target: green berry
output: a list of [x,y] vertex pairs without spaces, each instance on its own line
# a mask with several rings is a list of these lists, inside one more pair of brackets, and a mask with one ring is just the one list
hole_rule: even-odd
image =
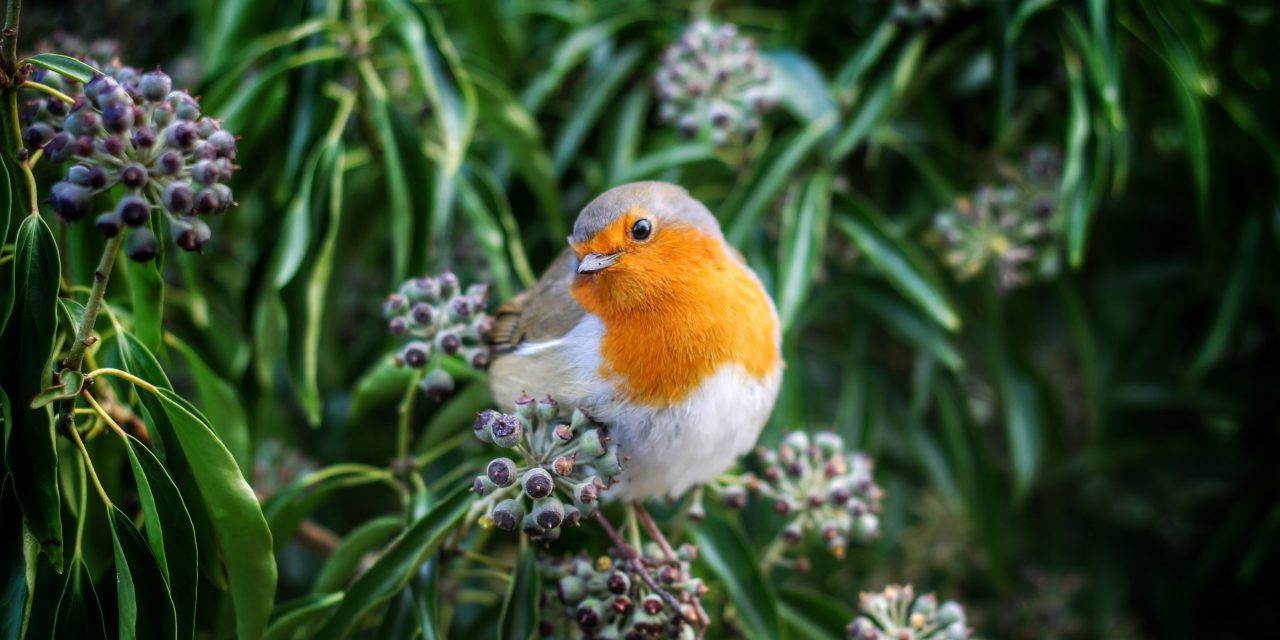
[[965,614],[962,606],[953,601],[947,601],[940,606],[937,613],[937,617],[940,624],[947,626],[958,623],[962,625],[965,623]]
[[534,398],[526,393],[523,393],[515,402],[515,407],[516,413],[525,424],[532,424],[533,417],[535,410],[535,402]]
[[579,441],[580,450],[585,456],[592,457],[598,457],[603,455],[607,450],[609,439],[606,433],[601,429],[591,429],[584,432]]
[[559,407],[557,402],[548,395],[546,398],[538,402],[537,409],[537,414],[544,422],[549,423],[555,419],[559,412]]
[[536,500],[533,505],[533,514],[538,525],[545,529],[554,529],[558,527],[563,523],[565,514],[563,503],[553,495]]
[[498,488],[487,476],[480,475],[482,476],[476,476],[473,482],[472,491],[478,496],[482,497],[488,495]]
[[617,475],[622,471],[622,463],[617,445],[611,445],[607,451],[595,461],[596,467],[600,474],[609,477]]
[[139,89],[145,100],[152,102],[158,102],[164,99],[172,91],[172,79],[166,74],[158,70],[143,74],[139,82]]
[[524,516],[524,511],[522,503],[517,499],[508,499],[500,502],[494,506],[490,516],[496,526],[501,529],[509,531],[515,530],[520,523]]
[[437,402],[441,402],[451,396],[455,389],[455,384],[451,375],[446,371],[440,368],[430,370],[421,382],[421,387],[428,397]]
[[557,591],[559,598],[564,605],[569,606],[573,606],[581,602],[586,596],[586,587],[585,583],[581,578],[571,575],[567,575],[560,578]]

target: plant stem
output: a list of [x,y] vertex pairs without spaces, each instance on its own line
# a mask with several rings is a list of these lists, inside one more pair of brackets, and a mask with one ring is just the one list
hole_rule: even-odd
[[20,15],[22,2],[18,0],[8,0],[4,27],[2,32],[3,40],[3,59],[5,67],[4,71],[11,77],[16,70],[17,56],[17,41]]
[[91,334],[97,318],[117,253],[125,235],[121,233],[108,240],[94,275],[94,284],[85,308],[85,313],[77,330],[75,340],[71,346],[71,351],[63,363],[63,367],[79,371],[83,361],[86,348],[92,343]]
[[80,436],[76,425],[73,423],[68,426],[67,430],[71,438],[79,450],[83,458],[88,474],[105,506],[110,507],[112,503],[100,482],[92,463],[87,450]]
[[[419,385],[423,378],[425,369],[416,370],[407,387],[399,408],[399,418],[397,428],[396,453],[395,464],[399,464],[408,454],[413,409],[418,395]],[[412,465],[405,465],[407,469],[412,470]]]

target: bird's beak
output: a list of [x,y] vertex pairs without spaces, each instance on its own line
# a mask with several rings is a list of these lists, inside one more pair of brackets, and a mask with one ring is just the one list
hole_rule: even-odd
[[617,262],[622,252],[617,252],[609,254],[590,253],[582,257],[576,271],[581,274],[587,274],[599,272],[611,266]]

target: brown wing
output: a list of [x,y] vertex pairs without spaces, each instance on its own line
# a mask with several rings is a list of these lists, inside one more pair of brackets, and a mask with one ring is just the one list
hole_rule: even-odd
[[521,343],[546,341],[562,337],[580,321],[585,312],[572,297],[570,286],[574,274],[576,258],[567,248],[549,267],[538,282],[497,309],[489,339],[495,358],[515,350]]

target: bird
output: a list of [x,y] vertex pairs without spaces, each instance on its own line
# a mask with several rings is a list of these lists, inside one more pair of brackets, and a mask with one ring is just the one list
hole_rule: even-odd
[[497,308],[489,338],[493,351],[488,377],[495,401],[510,411],[512,399],[527,393],[552,396],[562,407],[576,407],[604,426],[625,457],[623,471],[608,492],[613,499],[635,503],[653,497],[673,498],[720,475],[755,445],[777,399],[784,369],[778,311],[764,286],[740,254],[726,240],[714,215],[679,185],[648,181],[615,186],[588,203],[577,216],[567,246],[534,285]]

